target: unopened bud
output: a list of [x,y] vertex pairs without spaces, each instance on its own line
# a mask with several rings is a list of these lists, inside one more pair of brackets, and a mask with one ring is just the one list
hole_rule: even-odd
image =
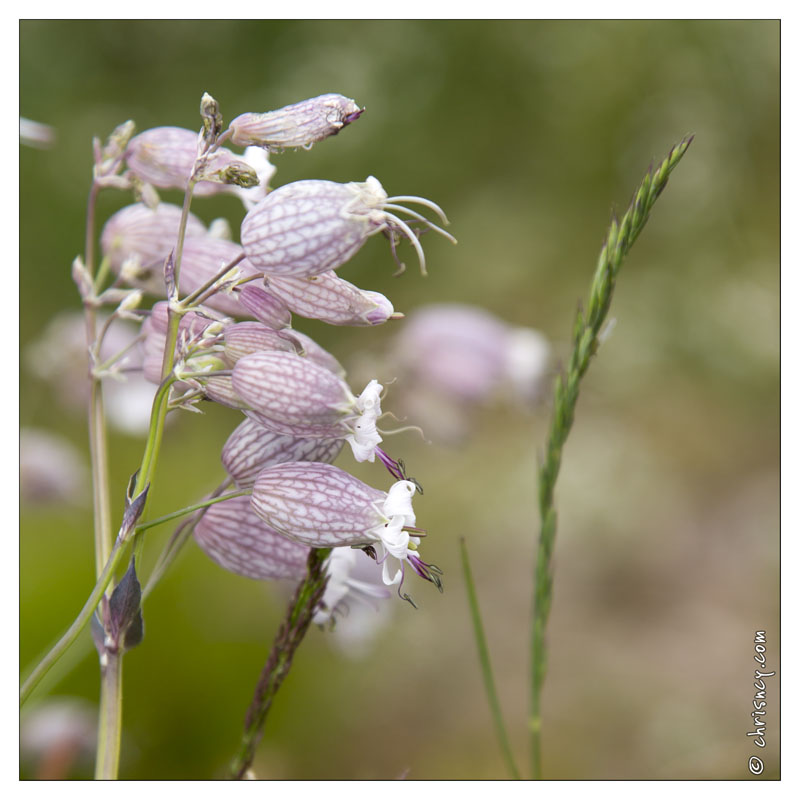
[[244,188],[252,188],[259,185],[259,179],[255,169],[248,164],[242,161],[232,161],[228,165],[221,169],[201,169],[198,173],[198,177],[203,180],[230,185],[235,185]]
[[135,123],[129,120],[119,126],[111,133],[104,146],[100,147],[100,140],[94,139],[95,164],[94,173],[96,178],[107,177],[116,173],[122,162],[122,157],[135,130]]
[[94,294],[94,284],[92,279],[80,256],[77,256],[72,263],[72,277],[78,288],[81,298],[85,300],[91,298]]
[[230,126],[232,143],[242,146],[254,145],[277,150],[294,147],[309,147],[315,143],[336,134],[344,127],[357,119],[364,111],[354,101],[339,94],[327,94],[265,113],[245,113],[234,119]]
[[217,102],[209,93],[204,93],[201,99],[200,110],[204,128],[203,137],[205,141],[208,145],[212,144],[218,137],[222,131],[223,125],[223,119]]
[[131,312],[140,305],[144,293],[140,290],[135,290],[128,292],[126,296],[118,306],[116,313],[119,317],[139,321],[140,317]]

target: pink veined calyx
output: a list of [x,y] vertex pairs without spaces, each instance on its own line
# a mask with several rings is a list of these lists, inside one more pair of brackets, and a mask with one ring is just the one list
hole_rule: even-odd
[[377,446],[382,440],[377,428],[377,421],[381,414],[381,393],[384,387],[376,380],[372,379],[357,398],[344,381],[328,369],[295,354],[276,351],[261,351],[238,359],[232,373],[232,388],[247,406],[246,415],[274,432],[300,437],[345,439],[349,444],[357,461],[374,461]]
[[[421,205],[433,211],[445,225],[449,223],[442,209],[431,201],[415,196],[401,196],[389,197],[377,179],[371,176],[364,182],[338,183],[321,180],[305,180],[287,184],[271,192],[246,215],[241,228],[241,242],[250,265],[269,276],[286,277],[306,277],[337,269],[355,255],[369,237],[381,232],[386,233],[401,272],[405,267],[397,258],[395,249],[398,239],[409,239],[417,254],[421,270],[425,274],[425,257],[418,235],[425,230],[434,230],[455,244],[455,238],[419,213],[399,204],[408,203]],[[400,212],[411,219],[405,220],[399,217]],[[416,222],[423,227],[417,230],[413,227]]]
[[441,572],[436,566],[423,561],[417,551],[424,532],[417,528],[411,500],[417,490],[417,484],[407,480],[396,481],[387,493],[370,487],[348,473],[332,465],[312,462],[283,463],[267,468],[257,476],[250,501],[256,514],[273,529],[298,542],[317,548],[350,546],[365,549],[383,567],[382,578],[385,585],[397,585],[400,594],[407,563],[420,577],[433,583],[442,591]]

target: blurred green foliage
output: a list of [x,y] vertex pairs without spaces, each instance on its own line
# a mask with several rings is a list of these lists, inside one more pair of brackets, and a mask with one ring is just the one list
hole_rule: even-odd
[[[432,198],[448,212],[459,246],[426,236],[427,280],[410,270],[397,280],[385,243],[371,241],[341,273],[352,283],[387,294],[402,312],[429,301],[478,303],[513,323],[539,328],[564,359],[576,303],[587,290],[612,206],[623,209],[647,166],[689,131],[697,135],[623,270],[611,314],[619,322],[586,380],[557,495],[560,517],[544,717],[544,776],[556,778],[747,778],[753,630],[765,629],[772,663],[778,658],[778,245],[779,118],[777,22],[295,21],[22,21],[20,31],[20,114],[56,127],[57,144],[49,150],[20,149],[21,424],[55,430],[86,451],[84,420],[61,411],[50,388],[25,370],[25,349],[55,313],[80,306],[70,278],[70,260],[83,249],[85,202],[91,174],[91,138],[132,117],[140,130],[159,125],[199,126],[198,105],[203,90],[215,95],[227,120],[333,90],[354,98],[368,113],[341,135],[305,151],[277,155],[275,185],[303,178],[359,181],[374,173],[390,193]],[[504,778],[482,689],[458,563],[457,537],[467,538],[508,726],[520,760],[525,751],[527,636],[536,521],[535,476],[548,413],[483,412],[473,438],[458,450],[423,444],[409,433],[391,442],[426,489],[417,516],[430,533],[424,555],[445,569],[445,596],[415,585],[418,612],[397,601],[390,624],[361,659],[345,657],[316,629],[307,639],[273,710],[255,769],[263,778]],[[224,573],[192,544],[145,606],[146,641],[126,658],[123,777],[206,778],[221,775],[237,743],[243,716],[286,600],[286,592]],[[77,510],[23,507],[21,523],[21,667],[27,666],[76,614],[94,582],[89,503]],[[227,409],[213,409],[203,417],[185,416],[169,428],[149,515],[156,516],[192,502],[220,480],[219,448],[239,419]],[[297,320],[355,372],[365,353],[375,360],[390,340],[392,329],[331,329]],[[97,661],[86,646],[79,666],[40,692],[98,698]],[[128,477],[140,460],[141,441],[117,434],[110,438],[118,515]],[[235,231],[243,212],[236,198],[198,200],[192,209],[206,221],[227,215]],[[779,775],[777,714],[769,716],[767,773]],[[338,463],[377,486],[386,480],[377,466]],[[152,564],[169,530],[149,533],[144,564]],[[106,192],[100,202],[101,221],[130,198]]]

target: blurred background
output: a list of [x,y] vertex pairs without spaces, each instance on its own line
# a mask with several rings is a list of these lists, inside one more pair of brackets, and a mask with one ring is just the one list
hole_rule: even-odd
[[[56,314],[80,309],[69,266],[83,247],[85,206],[92,166],[91,141],[130,117],[140,130],[162,125],[199,128],[198,103],[204,90],[216,96],[227,121],[245,111],[264,111],[326,92],[342,92],[368,111],[341,135],[305,151],[277,154],[273,186],[308,177],[350,182],[375,174],[389,193],[433,198],[447,211],[458,246],[432,235],[424,238],[430,276],[422,279],[407,244],[408,271],[398,278],[382,237],[372,240],[339,274],[360,287],[383,292],[406,314],[427,303],[478,304],[513,325],[536,328],[551,342],[554,369],[565,360],[576,306],[586,295],[612,209],[622,212],[648,166],[690,131],[697,136],[623,268],[611,313],[618,323],[587,374],[557,491],[559,519],[544,712],[543,769],[549,779],[736,779],[749,777],[754,630],[766,630],[769,668],[778,661],[779,31],[778,22],[327,21],[21,22],[20,28],[20,114],[56,129],[51,149],[20,148],[21,426],[55,433],[78,450],[60,471],[74,481],[55,501],[23,488],[20,561],[21,667],[25,671],[79,611],[95,580],[85,418],[62,404],[67,389],[46,380],[37,341]],[[409,586],[419,610],[397,600],[371,640],[357,647],[338,635],[312,629],[275,704],[253,769],[261,778],[478,779],[507,777],[493,733],[471,632],[458,549],[459,537],[467,540],[512,747],[525,766],[530,601],[537,522],[535,480],[550,413],[546,398],[531,409],[498,400],[475,410],[458,441],[402,434],[386,445],[426,489],[415,505],[419,524],[429,530],[423,555],[445,569],[443,596],[421,581]],[[146,641],[126,657],[122,776],[129,778],[209,778],[221,776],[238,743],[244,714],[288,597],[288,588],[254,582],[222,571],[191,543],[144,607]],[[195,501],[223,478],[219,449],[241,417],[230,409],[212,408],[203,416],[183,414],[169,427],[148,514],[154,517]],[[386,354],[403,321],[371,329],[331,328],[296,318],[296,325],[338,356],[353,376],[394,377]],[[26,714],[55,698],[70,705],[83,741],[99,695],[97,659],[84,639],[37,691]],[[142,436],[111,431],[111,467],[118,520],[127,479],[141,459]],[[766,776],[779,776],[778,679],[768,684]],[[192,210],[206,222],[225,215],[236,232],[244,211],[236,198],[196,200]],[[386,472],[343,453],[336,463],[376,486],[388,487]],[[145,575],[171,531],[166,526],[147,534]],[[76,744],[65,774],[87,778],[93,767]],[[108,191],[99,199],[100,223],[131,197]],[[42,755],[27,747],[22,775],[42,774]]]

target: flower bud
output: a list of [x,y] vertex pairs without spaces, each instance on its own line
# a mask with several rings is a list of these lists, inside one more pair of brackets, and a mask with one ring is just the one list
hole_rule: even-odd
[[[162,366],[168,326],[169,305],[165,300],[154,305],[149,315],[142,325],[142,333],[144,337],[142,348],[144,353],[143,364],[143,372],[146,380],[159,385],[162,379]],[[204,356],[217,341],[216,322],[191,310],[183,315],[179,324],[179,332],[175,350],[176,359],[180,361],[189,349],[193,350],[189,361]]]
[[252,486],[258,473],[266,467],[282,463],[304,461],[331,463],[339,454],[343,445],[343,439],[328,439],[302,438],[278,434],[249,419],[245,419],[230,435],[222,450],[222,464],[238,487]]
[[363,112],[354,101],[338,94],[327,94],[265,113],[245,113],[235,118],[229,126],[231,141],[238,146],[256,145],[273,150],[296,147],[309,147],[315,143],[336,134],[344,127],[357,119]]
[[309,548],[290,539],[272,529],[253,512],[248,496],[229,499],[209,506],[194,531],[194,538],[203,551],[220,566],[239,575],[259,580],[274,579],[300,579],[304,574]]
[[276,330],[291,326],[291,313],[284,303],[271,293],[258,286],[247,284],[237,290],[236,295],[240,306],[247,311],[260,322]]
[[95,294],[94,282],[81,257],[77,256],[73,261],[72,266],[72,277],[78,289],[80,295],[83,300],[87,300],[93,297]]
[[[131,139],[126,152],[126,161],[129,169],[143,182],[164,189],[185,189],[198,155],[198,136],[196,132],[179,127],[163,126],[144,131]],[[208,191],[215,191],[212,187],[197,187],[196,193],[200,195]]]
[[443,211],[435,204],[420,197],[388,197],[376,178],[370,177],[364,182],[343,184],[320,180],[300,181],[284,185],[269,194],[247,213],[241,228],[241,241],[249,261],[257,269],[271,276],[287,277],[307,277],[338,268],[354,256],[371,235],[386,231],[393,243],[397,237],[409,238],[417,253],[423,275],[425,271],[425,257],[416,233],[394,211],[402,212],[454,242],[453,237],[417,213],[397,205],[396,201],[415,202],[432,209],[446,222]]
[[335,272],[331,271],[306,278],[270,277],[265,281],[270,291],[285,303],[292,312],[307,318],[317,319],[333,325],[344,325],[363,326],[379,324],[386,321],[394,312],[391,302],[380,293],[364,291],[337,276]]
[[204,128],[203,133],[203,138],[208,147],[216,141],[223,129],[223,119],[220,111],[218,102],[208,93],[205,91],[201,99],[200,110]]

